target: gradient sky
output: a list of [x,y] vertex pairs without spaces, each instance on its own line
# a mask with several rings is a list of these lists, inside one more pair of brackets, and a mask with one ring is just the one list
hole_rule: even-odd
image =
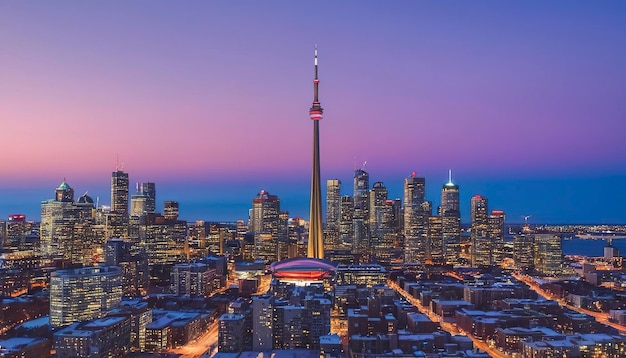
[[470,196],[481,193],[489,198],[490,209],[505,209],[508,222],[522,222],[521,215],[530,214],[536,223],[626,223],[626,1],[549,1],[262,1],[0,1],[0,219],[18,211],[38,221],[41,200],[53,197],[55,187],[65,178],[79,195],[87,191],[103,204],[110,204],[110,175],[119,159],[132,182],[156,181],[158,201],[179,200],[183,219],[229,220],[246,219],[252,199],[261,188],[281,197],[281,207],[293,216],[308,217],[312,129],[307,113],[312,101],[313,45],[319,45],[320,99],[326,113],[321,126],[322,179],[341,178],[345,195],[352,193],[352,170],[366,161],[371,182],[384,181],[392,198],[401,197],[403,179],[414,171],[427,179],[427,197],[438,205],[440,189],[450,168],[461,191],[463,218],[467,222]]

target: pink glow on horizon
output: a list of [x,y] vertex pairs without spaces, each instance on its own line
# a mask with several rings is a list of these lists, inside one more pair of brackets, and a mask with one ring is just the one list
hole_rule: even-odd
[[293,4],[283,7],[253,5],[245,11],[229,5],[193,3],[186,9],[158,2],[149,12],[137,5],[112,3],[71,8],[26,4],[2,5],[0,39],[4,45],[0,74],[1,164],[0,179],[5,183],[68,177],[101,181],[114,167],[118,155],[127,171],[142,177],[207,179],[246,176],[307,176],[310,169],[311,127],[309,117],[312,69],[310,62],[312,43],[319,43],[320,100],[326,112],[320,130],[322,176],[350,170],[355,160],[368,162],[371,171],[405,173],[417,168],[443,172],[451,167],[462,171],[507,173],[612,169],[626,163],[626,142],[620,138],[625,128],[625,49],[615,44],[624,42],[624,22],[612,15],[623,7],[610,11],[592,7],[533,4],[517,6],[466,4],[453,8],[428,4],[321,4],[319,25],[302,16],[303,5]]

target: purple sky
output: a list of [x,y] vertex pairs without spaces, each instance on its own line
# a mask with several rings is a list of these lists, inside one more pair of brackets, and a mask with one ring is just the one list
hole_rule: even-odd
[[320,98],[326,114],[321,124],[322,179],[339,178],[344,182],[344,195],[352,192],[352,169],[366,161],[372,182],[384,181],[392,197],[401,197],[403,179],[413,171],[427,178],[428,198],[436,203],[450,167],[462,193],[465,220],[469,209],[469,197],[479,193],[489,197],[491,207],[507,211],[509,221],[520,222],[522,214],[532,214],[537,222],[599,222],[626,223],[626,117],[626,3],[619,1],[593,2],[561,1],[480,2],[372,1],[248,1],[233,2],[151,1],[58,1],[0,2],[0,218],[17,211],[38,220],[40,200],[52,197],[54,188],[66,177],[79,194],[86,191],[108,205],[110,176],[118,157],[133,181],[156,181],[159,200],[180,200],[183,218],[226,220],[245,218],[252,199],[261,188],[277,195],[293,216],[308,217],[312,125],[307,113],[312,100],[313,46],[319,44]]

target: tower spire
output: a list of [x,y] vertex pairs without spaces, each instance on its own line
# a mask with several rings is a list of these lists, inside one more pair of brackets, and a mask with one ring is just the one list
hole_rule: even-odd
[[454,184],[452,183],[451,174],[451,169],[449,169],[448,178],[449,176],[448,180],[448,184]]
[[[317,44],[315,44],[314,57],[314,61],[315,75],[314,79],[318,79],[318,63],[317,48]],[[316,98],[313,100],[317,102],[317,98]]]
[[318,62],[317,45],[315,45],[314,58],[314,78],[313,82],[314,86],[314,95],[312,107],[310,109],[310,118],[313,120],[321,120],[323,117],[323,109],[320,104],[319,100],[318,91],[319,86],[318,71]]
[[312,105],[309,112],[311,121],[313,120],[314,129],[313,144],[313,155],[312,172],[310,206],[310,222],[307,255],[310,258],[324,259],[324,253],[322,227],[320,169],[319,129],[319,122],[323,117],[323,110],[320,104],[318,94],[319,79],[318,78],[318,62],[317,45],[315,45],[314,58],[314,96]]

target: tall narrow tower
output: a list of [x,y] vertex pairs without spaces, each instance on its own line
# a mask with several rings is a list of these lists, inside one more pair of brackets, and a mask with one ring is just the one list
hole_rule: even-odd
[[309,111],[311,120],[313,120],[314,127],[313,148],[313,155],[310,210],[310,222],[307,257],[322,259],[324,258],[322,223],[321,191],[320,176],[319,123],[323,116],[323,110],[320,104],[318,96],[318,87],[319,83],[318,74],[318,68],[317,47],[316,45],[314,56],[314,97],[312,106]]

